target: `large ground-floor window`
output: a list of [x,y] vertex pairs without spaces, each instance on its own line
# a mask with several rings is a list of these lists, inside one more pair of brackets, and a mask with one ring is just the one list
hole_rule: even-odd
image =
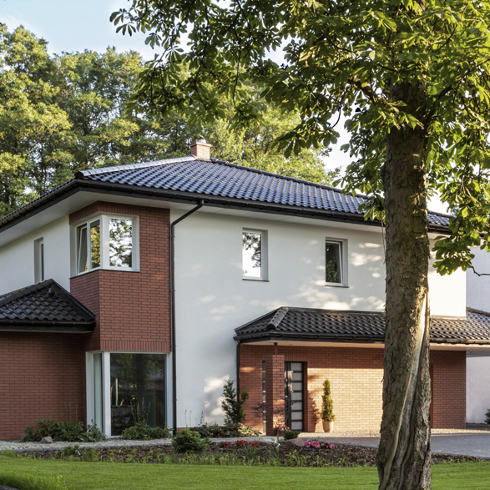
[[87,403],[88,423],[94,423],[109,436],[119,436],[124,429],[132,426],[138,421],[144,422],[153,427],[160,426],[165,426],[166,419],[165,414],[165,390],[166,354],[157,354],[117,352],[87,353]]

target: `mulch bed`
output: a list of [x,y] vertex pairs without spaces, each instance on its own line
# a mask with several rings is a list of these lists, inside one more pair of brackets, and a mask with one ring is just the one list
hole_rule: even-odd
[[[309,447],[303,447],[299,441],[285,441],[277,449],[274,445],[261,443],[257,446],[237,447],[234,443],[229,447],[222,448],[217,444],[211,444],[202,455],[203,459],[202,464],[234,464],[288,466],[375,466],[377,449],[357,446],[336,445],[331,449],[320,449]],[[141,463],[177,463],[181,460],[190,459],[197,464],[196,455],[174,454],[171,446],[141,446],[118,448],[85,449],[72,446],[69,450],[25,451],[18,453],[23,456],[44,459],[58,459],[88,461],[101,461]],[[434,464],[449,462],[476,462],[481,460],[476,457],[433,454],[431,459]]]

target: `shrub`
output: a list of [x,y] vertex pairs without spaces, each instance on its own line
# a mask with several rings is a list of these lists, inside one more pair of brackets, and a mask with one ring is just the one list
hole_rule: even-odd
[[289,440],[294,439],[298,437],[300,433],[300,431],[289,430],[285,430],[283,435],[286,440]]
[[24,433],[21,437],[21,442],[39,442],[45,437],[51,436],[54,441],[81,442],[97,442],[105,439],[105,435],[94,425],[86,427],[80,420],[63,422],[46,419],[42,419],[38,422],[37,427],[29,426],[24,429]]
[[217,424],[207,426],[206,424],[201,426],[192,428],[192,430],[197,432],[203,437],[215,438],[234,437],[255,437],[260,435],[260,431],[253,429],[242,424],[237,424],[221,426]]
[[170,433],[168,429],[164,428],[156,427],[154,428],[143,422],[136,422],[133,426],[123,430],[121,434],[121,439],[136,440],[142,440],[159,439],[166,438],[170,437]]
[[172,440],[172,444],[174,452],[179,453],[202,453],[206,449],[210,442],[207,437],[201,438],[200,434],[196,431],[188,429],[183,429],[180,433],[174,436]]
[[225,414],[225,425],[237,425],[241,423],[245,420],[245,412],[244,405],[249,396],[247,392],[244,392],[238,397],[234,387],[234,383],[232,380],[228,380],[223,389],[222,409]]
[[39,442],[42,438],[33,426],[27,426],[24,430],[24,432],[21,437],[21,442]]
[[324,384],[324,393],[322,396],[322,409],[321,416],[322,420],[327,421],[332,421],[336,418],[333,413],[333,403],[331,395],[330,383],[328,379],[325,379]]
[[83,442],[97,442],[102,441],[108,439],[98,427],[95,424],[87,426],[86,432],[82,434],[82,438]]
[[37,431],[40,437],[39,441],[40,440],[44,437],[51,436],[54,440],[56,433],[56,428],[59,423],[59,422],[48,419],[41,419],[38,423],[38,427]]
[[80,421],[70,421],[66,422],[58,422],[56,426],[53,429],[53,437],[55,441],[62,441],[75,442],[83,440],[83,436],[85,432],[85,428],[84,424]]

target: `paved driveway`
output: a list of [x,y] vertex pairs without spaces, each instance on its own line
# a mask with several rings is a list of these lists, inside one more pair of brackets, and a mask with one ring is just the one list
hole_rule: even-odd
[[[457,455],[465,455],[488,459],[490,459],[490,432],[486,431],[462,431],[443,433],[435,430],[431,437],[431,441],[432,451],[436,453],[443,453]],[[379,437],[338,437],[332,435],[327,439],[331,442],[365,446],[372,447],[377,447],[379,443]],[[324,433],[322,439],[326,437]]]

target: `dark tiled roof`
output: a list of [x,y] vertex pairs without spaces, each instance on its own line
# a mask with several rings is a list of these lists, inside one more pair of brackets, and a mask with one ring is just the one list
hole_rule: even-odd
[[[358,207],[365,202],[366,197],[361,195],[344,194],[341,190],[334,188],[213,159],[209,160],[200,159],[194,156],[184,157],[153,162],[102,168],[78,172],[75,178],[25,206],[0,219],[0,229],[36,210],[45,207],[80,188],[122,193],[130,192],[134,195],[158,197],[171,200],[195,203],[199,200],[204,200],[207,205],[235,207],[247,209],[305,216],[362,222],[364,214]],[[431,229],[446,232],[450,216],[438,213],[429,213],[429,222]]]
[[[88,181],[151,188],[159,190],[194,194],[203,198],[210,196],[224,198],[236,201],[245,201],[321,211],[328,211],[361,216],[365,215],[358,207],[366,201],[365,196],[345,194],[338,189],[301,180],[274,174],[217,160],[204,160],[190,156],[182,158],[147,163],[90,170],[79,172],[76,177]],[[432,225],[447,227],[449,222],[449,216],[431,212],[428,219]]]
[[95,316],[63,288],[53,280],[47,280],[41,283],[14,291],[0,296],[0,331],[32,331],[55,332],[92,332],[95,326]]
[[[385,329],[385,313],[367,312],[339,311],[288,307],[282,307],[236,329],[235,340],[246,342],[269,340],[297,340],[351,342],[383,342]],[[490,344],[490,314],[469,310],[466,318],[431,317],[431,323],[430,342],[435,343],[460,344]]]

